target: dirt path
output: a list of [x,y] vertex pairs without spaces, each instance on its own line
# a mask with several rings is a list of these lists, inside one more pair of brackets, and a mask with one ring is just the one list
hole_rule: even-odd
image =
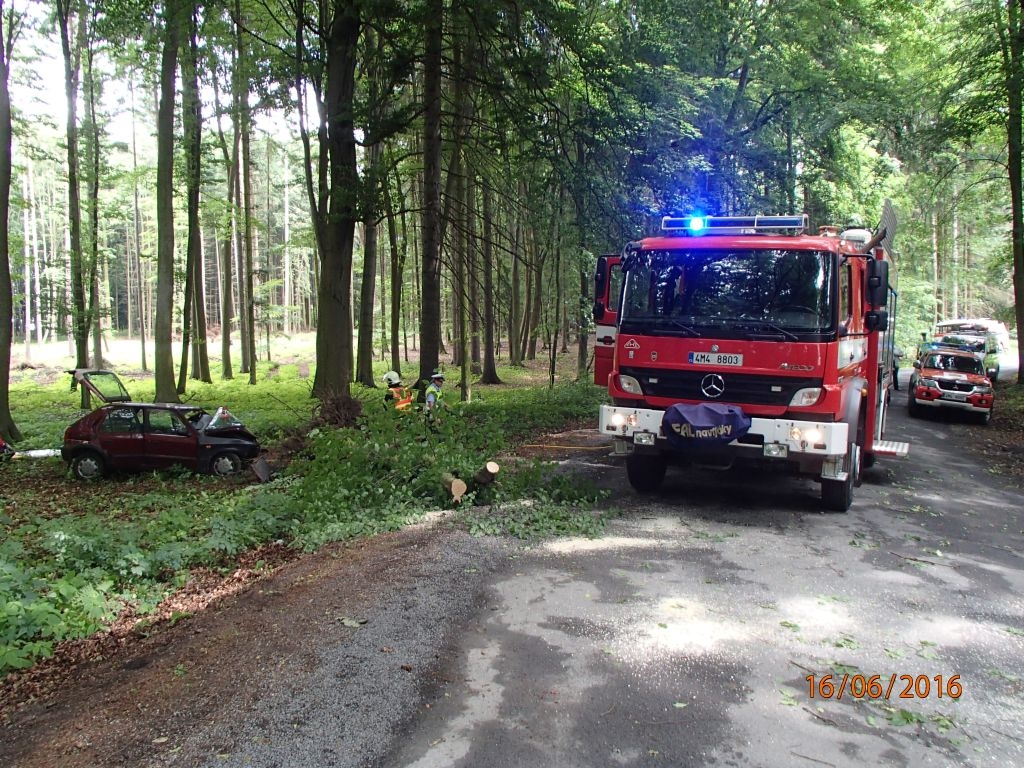
[[[372,613],[373,600],[386,586],[397,587],[413,579],[422,560],[430,556],[436,531],[413,529],[329,548],[283,565],[269,577],[255,579],[243,570],[216,585],[193,585],[195,615],[172,625],[168,622],[148,636],[134,632],[113,643],[100,637],[73,650],[65,647],[60,658],[41,665],[35,676],[25,676],[22,687],[6,687],[0,763],[10,768],[65,768],[139,765],[158,754],[181,733],[231,711],[243,711],[288,677],[289,670],[314,662],[323,638],[339,638],[358,630],[351,624]],[[27,696],[34,684],[43,697],[20,704],[10,698]]]

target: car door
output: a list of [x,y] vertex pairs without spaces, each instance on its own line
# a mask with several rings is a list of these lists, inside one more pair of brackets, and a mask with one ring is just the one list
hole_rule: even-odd
[[196,466],[198,445],[198,436],[194,429],[182,418],[176,410],[169,408],[147,408],[145,416],[145,443],[146,463],[149,468],[161,468],[180,463],[194,470]]
[[619,256],[614,254],[599,257],[595,274],[595,287],[593,315],[596,327],[594,358],[594,384],[604,387],[608,386],[608,379],[613,367],[615,344],[617,333],[618,304],[621,287],[622,275]]
[[145,465],[146,452],[141,407],[132,405],[119,405],[106,408],[106,415],[96,430],[96,439],[111,469],[133,470]]

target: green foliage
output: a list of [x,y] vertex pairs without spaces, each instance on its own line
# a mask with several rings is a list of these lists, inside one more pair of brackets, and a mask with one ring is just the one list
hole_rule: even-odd
[[[533,538],[558,535],[597,535],[604,521],[588,508],[602,494],[564,476],[551,463],[502,460],[498,481],[478,488],[471,478],[486,462],[502,455],[509,446],[576,422],[592,423],[604,391],[589,385],[564,384],[549,388],[491,388],[471,403],[452,402],[438,420],[428,421],[422,412],[400,413],[383,407],[380,390],[356,388],[364,413],[354,429],[318,428],[307,436],[307,448],[279,478],[246,489],[179,471],[117,479],[89,486],[62,479],[64,465],[56,459],[13,461],[4,465],[5,488],[0,494],[0,672],[27,667],[51,653],[56,642],[97,632],[127,605],[143,616],[186,580],[190,568],[230,566],[237,554],[273,540],[311,551],[327,542],[397,529],[428,511],[454,506],[440,478],[447,472],[470,484],[456,520],[476,535],[489,533]],[[313,405],[307,383],[282,365],[256,388],[235,381],[193,386],[187,399],[210,408],[227,406],[268,443],[268,435],[296,434],[309,421]],[[18,405],[29,404],[26,434],[39,447],[60,445],[60,429],[80,413],[66,404],[77,399],[59,382],[48,387],[19,385]],[[32,490],[33,479],[40,476],[67,483],[68,494],[58,499]],[[124,382],[135,398],[152,397],[152,380]]]
[[[554,469],[537,463],[511,472],[503,470],[500,482],[475,489],[472,476],[489,460],[495,457],[507,444],[521,441],[540,430],[588,416],[592,419],[602,394],[593,386],[565,385],[550,389],[506,390],[472,403],[455,403],[434,422],[419,412],[399,413],[370,403],[356,429],[322,430],[312,437],[308,459],[291,464],[288,498],[301,512],[293,538],[299,546],[311,550],[328,541],[396,529],[426,510],[446,508],[452,503],[440,478],[446,472],[466,481],[471,490],[461,504],[497,504],[510,499],[534,498],[552,508],[595,501],[597,494],[555,477]],[[569,512],[561,521],[549,509],[550,533],[594,531],[592,522]],[[494,528],[507,533],[535,536],[544,528],[538,523],[522,523],[523,511],[504,507],[510,516],[510,524]]]

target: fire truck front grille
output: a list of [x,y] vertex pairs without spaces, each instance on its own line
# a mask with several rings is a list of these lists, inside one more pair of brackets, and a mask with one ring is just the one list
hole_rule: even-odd
[[620,368],[620,374],[631,376],[639,382],[645,394],[654,397],[693,401],[724,402],[757,405],[789,405],[795,393],[800,389],[822,387],[822,378],[785,377],[742,374],[720,369],[693,371],[651,371],[644,368]]
[[941,379],[937,381],[939,388],[945,391],[972,392],[974,388],[973,384],[969,382],[959,381],[950,381]]

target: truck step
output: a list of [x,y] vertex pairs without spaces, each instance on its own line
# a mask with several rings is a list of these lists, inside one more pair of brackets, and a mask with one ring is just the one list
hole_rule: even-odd
[[874,444],[873,448],[876,455],[892,456],[899,458],[906,458],[909,453],[910,444],[908,442],[886,441],[879,441]]

